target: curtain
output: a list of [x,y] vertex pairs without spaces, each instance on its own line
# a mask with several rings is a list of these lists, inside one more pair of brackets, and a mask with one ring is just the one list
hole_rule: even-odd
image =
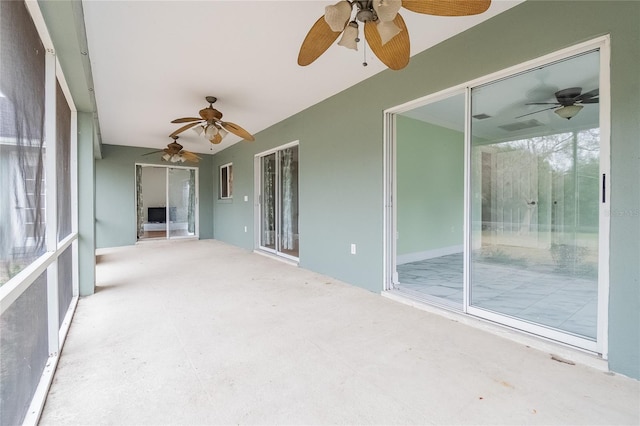
[[144,233],[144,205],[143,201],[142,180],[142,166],[136,164],[136,184],[137,206],[137,238],[139,239],[143,237]]
[[195,201],[196,199],[195,190],[196,184],[195,182],[196,170],[190,168],[188,195],[188,233],[192,236],[195,232],[195,209],[196,205]]
[[281,203],[282,207],[281,240],[282,249],[291,250],[295,248],[295,238],[293,226],[294,202],[293,173],[293,149],[289,148],[281,151]]
[[263,245],[267,246],[275,244],[275,153],[262,158],[263,170],[262,174],[264,179],[263,186],[262,203],[263,207],[262,211],[263,215]]
[[0,93],[0,189],[0,276],[0,286],[41,255],[45,251],[44,154],[45,50],[24,3],[16,1],[0,1]]

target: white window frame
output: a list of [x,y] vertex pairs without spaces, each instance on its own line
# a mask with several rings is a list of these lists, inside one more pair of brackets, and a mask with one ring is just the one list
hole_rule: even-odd
[[[233,162],[228,163],[224,164],[219,167],[219,188],[218,199],[223,200],[228,200],[233,198]],[[227,170],[226,174],[226,178],[223,178],[223,170]],[[222,194],[226,188],[226,196]]]
[[[293,147],[299,147],[300,143],[298,139],[271,149],[258,153],[254,155],[254,198],[256,201],[254,205],[254,242],[255,252],[260,253],[268,253],[274,255],[276,258],[294,262],[293,264],[297,265],[299,261],[299,257],[292,256],[274,249],[269,248],[261,245],[262,225],[261,216],[262,192],[262,183],[261,166],[260,162],[262,158],[272,154],[276,154],[276,161],[279,161],[279,153],[284,150]],[[279,178],[280,180],[278,169],[276,166],[276,198],[279,197]],[[276,202],[276,217],[280,216],[279,207]],[[300,158],[300,153],[298,149],[298,158]]]
[[[44,168],[45,178],[45,216],[46,230],[45,234],[46,248],[45,253],[0,287],[0,313],[4,312],[43,274],[47,274],[47,324],[49,357],[34,393],[22,424],[37,424],[43,409],[48,390],[51,384],[79,297],[78,264],[78,222],[77,199],[77,110],[60,64],[56,56],[54,47],[37,1],[24,1],[30,13],[45,49],[45,124],[46,152]],[[56,133],[57,118],[56,111],[56,83],[59,83],[71,113],[70,134],[71,222],[71,233],[61,241],[57,241],[57,212]],[[70,246],[72,251],[72,299],[61,324],[59,324],[58,291],[58,259]]]

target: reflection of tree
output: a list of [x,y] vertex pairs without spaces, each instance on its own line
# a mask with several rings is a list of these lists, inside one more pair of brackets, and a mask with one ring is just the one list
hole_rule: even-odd
[[[598,128],[578,132],[568,132],[525,139],[501,143],[496,146],[499,151],[519,150],[529,152],[533,154],[541,161],[546,162],[549,166],[549,170],[556,172],[568,172],[573,170],[573,166],[577,163],[579,165],[585,162],[599,161],[599,149],[600,140]],[[574,145],[577,147],[576,152],[574,152]]]
[[[552,184],[552,200],[553,206],[558,206],[561,202],[561,211],[555,212],[562,217],[556,217],[554,222],[563,224],[567,226],[575,227],[575,231],[592,232],[598,228],[599,208],[598,201],[599,189],[599,161],[600,141],[599,128],[595,128],[577,132],[568,132],[500,143],[496,147],[497,152],[518,151],[537,158],[539,180],[551,174]],[[540,210],[547,208],[544,198],[540,197]]]

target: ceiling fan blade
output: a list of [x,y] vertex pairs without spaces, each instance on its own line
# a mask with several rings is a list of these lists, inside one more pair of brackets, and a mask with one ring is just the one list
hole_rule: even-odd
[[365,37],[374,54],[389,68],[395,70],[399,70],[407,66],[410,56],[410,41],[408,31],[405,22],[398,12],[393,22],[402,31],[383,45],[375,23],[371,21],[365,22]]
[[200,157],[194,153],[188,151],[184,151],[184,150],[180,152],[180,155],[188,161],[197,163],[202,158]]
[[533,112],[525,114],[515,117],[515,119],[531,115],[541,112],[549,110],[558,108],[558,105],[553,105],[555,106]]
[[226,130],[246,140],[251,141],[255,141],[255,137],[239,126],[233,123],[229,122],[221,122],[222,127]]
[[144,156],[155,154],[162,152],[164,152],[164,150],[156,150],[151,152],[143,154],[141,155]]
[[439,16],[464,16],[473,15],[485,12],[491,4],[491,0],[402,0],[402,6],[407,9],[417,13],[427,14]]
[[[583,103],[587,103],[586,101],[593,98],[599,97],[599,89],[595,89],[588,92],[586,92],[580,95],[575,98],[575,101],[582,101]],[[591,102],[594,103],[596,102]]]
[[599,103],[599,98],[593,97],[595,98],[591,98],[580,100],[579,103],[582,104],[592,104]]
[[199,124],[201,123],[198,121],[199,122],[195,122],[189,123],[181,127],[175,131],[169,136],[172,137],[176,136],[182,132]]
[[309,65],[325,52],[335,41],[341,33],[332,31],[331,27],[327,24],[323,14],[312,27],[306,36],[301,46],[298,58],[298,64],[301,66]]
[[171,121],[171,123],[183,123],[196,121],[200,121],[203,119],[201,118],[190,117],[187,117],[183,118],[179,118]]
[[559,106],[562,105],[557,103],[551,102],[536,102],[532,103],[527,103],[524,105],[555,105]]

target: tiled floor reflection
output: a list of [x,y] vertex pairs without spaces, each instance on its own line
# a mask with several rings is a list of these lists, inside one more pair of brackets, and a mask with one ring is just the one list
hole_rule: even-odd
[[[521,319],[594,339],[596,335],[597,303],[597,281],[568,275],[531,271],[520,267],[500,264],[475,262],[472,271],[472,305]],[[434,297],[463,306],[463,254],[451,255],[399,265],[397,269],[401,288],[430,297]]]

